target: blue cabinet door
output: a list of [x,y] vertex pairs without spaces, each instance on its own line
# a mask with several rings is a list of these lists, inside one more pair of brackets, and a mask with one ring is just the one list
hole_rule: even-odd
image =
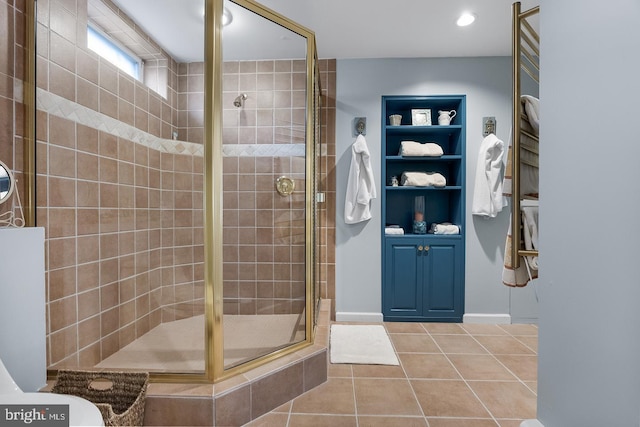
[[414,317],[422,316],[423,306],[423,267],[422,258],[417,256],[418,246],[422,244],[421,240],[401,238],[385,238],[385,256],[383,298],[383,315],[388,316]]
[[424,316],[430,318],[442,318],[448,321],[461,321],[462,311],[463,271],[461,248],[461,243],[459,239],[428,239],[426,243],[428,249],[421,252],[423,260],[424,312]]
[[385,321],[436,321],[461,322],[463,313],[464,267],[464,255],[462,251],[462,242],[460,238],[426,237],[422,238],[410,237],[385,237],[385,256],[383,294],[383,313]]

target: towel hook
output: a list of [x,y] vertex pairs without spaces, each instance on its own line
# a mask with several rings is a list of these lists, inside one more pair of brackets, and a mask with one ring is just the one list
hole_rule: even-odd
[[356,117],[354,120],[354,125],[355,135],[366,135],[366,117]]
[[483,136],[485,137],[491,134],[495,134],[496,132],[496,121],[495,117],[491,116],[492,117],[483,117]]

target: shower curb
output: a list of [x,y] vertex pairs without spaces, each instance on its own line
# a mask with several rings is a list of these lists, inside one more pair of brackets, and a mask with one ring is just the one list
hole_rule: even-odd
[[252,370],[215,384],[169,384],[157,383],[151,384],[147,393],[144,426],[200,426],[227,427],[242,426],[279,407],[293,399],[327,381],[328,373],[328,331],[330,320],[330,311],[323,307],[330,307],[328,300],[323,300],[319,315],[314,344]]

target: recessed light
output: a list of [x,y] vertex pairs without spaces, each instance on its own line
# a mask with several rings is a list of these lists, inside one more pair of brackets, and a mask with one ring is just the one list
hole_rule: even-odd
[[457,23],[458,26],[467,26],[474,22],[476,18],[476,15],[472,13],[463,13],[458,19],[456,23]]

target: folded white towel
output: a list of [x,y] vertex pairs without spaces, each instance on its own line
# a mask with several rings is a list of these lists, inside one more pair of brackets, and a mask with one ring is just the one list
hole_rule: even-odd
[[430,228],[429,233],[436,234],[460,234],[460,228],[458,225],[454,225],[450,223],[432,223]]
[[424,187],[428,186],[441,187],[446,187],[446,181],[445,177],[441,174],[436,172],[403,172],[401,179],[401,186],[415,186]]
[[396,227],[385,227],[385,234],[390,235],[404,235],[404,231],[402,228]]
[[442,156],[444,153],[442,147],[435,143],[421,143],[413,141],[401,141],[401,146],[400,150],[399,155],[404,156],[424,156],[433,157]]

